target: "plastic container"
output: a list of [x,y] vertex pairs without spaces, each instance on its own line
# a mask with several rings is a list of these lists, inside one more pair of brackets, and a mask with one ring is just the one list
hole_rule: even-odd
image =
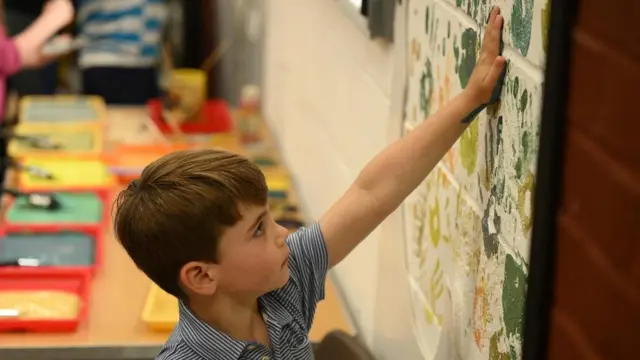
[[[103,265],[104,233],[103,228],[78,226],[40,225],[32,228],[15,226],[3,232],[0,236],[0,262],[11,261],[23,258],[37,259],[42,266],[27,268],[22,268],[26,271],[41,272],[47,273],[52,271],[67,270],[82,272],[92,275]],[[6,270],[6,267],[0,267],[0,273]]]
[[63,226],[79,228],[95,228],[104,229],[110,226],[110,198],[107,194],[89,191],[66,189],[66,190],[52,193],[61,205],[60,209],[50,210],[30,207],[24,198],[11,199],[7,202],[4,223],[5,228],[9,231],[44,227],[45,229],[51,226]]
[[256,85],[245,85],[242,89],[241,93],[240,104],[237,115],[237,125],[243,144],[249,144],[260,143],[263,138],[263,122],[260,109],[260,88]]
[[45,123],[54,127],[59,125],[96,122],[100,123],[106,121],[106,106],[104,101],[101,97],[93,96],[61,95],[36,95],[32,96],[26,96],[20,101],[19,123]]
[[88,273],[75,271],[70,269],[59,269],[54,272],[46,273],[39,271],[31,271],[27,268],[4,268],[0,274],[0,296],[9,292],[49,292],[53,291],[73,295],[78,298],[78,309],[75,316],[63,319],[22,319],[18,317],[0,317],[0,331],[5,332],[25,331],[30,332],[55,332],[60,333],[76,331],[79,325],[87,318],[89,306],[90,292],[90,277]]
[[72,154],[75,155],[98,155],[102,153],[104,148],[103,136],[103,132],[100,125],[94,124],[70,124],[60,125],[52,128],[46,124],[23,123],[16,126],[16,133],[20,135],[43,137],[61,145],[61,149],[54,150],[33,148],[26,142],[19,139],[12,139],[9,143],[8,151],[11,156],[18,157],[44,155]]
[[179,315],[178,300],[174,297],[164,291],[154,283],[152,283],[146,299],[142,315],[142,320],[151,331],[158,332],[171,332],[179,320]]
[[208,78],[206,72],[200,69],[190,68],[179,68],[171,71],[169,87],[175,87],[178,92],[183,96],[199,96],[204,101],[207,97],[207,84]]
[[[197,121],[191,121],[181,124],[180,128],[184,134],[205,133],[212,133],[229,132],[232,128],[232,122],[227,103],[222,100],[207,100],[201,113],[201,118]],[[147,107],[151,118],[161,133],[166,134],[171,134],[172,130],[163,118],[163,106],[161,100],[155,99],[147,102]]]
[[21,172],[18,177],[19,188],[27,192],[36,192],[41,191],[48,192],[63,191],[70,188],[77,190],[96,191],[102,194],[111,192],[112,187],[116,184],[114,176],[110,173],[108,168],[103,160],[87,158],[77,158],[73,157],[63,158],[56,158],[48,156],[36,157],[25,157],[22,164],[34,166],[44,169],[52,173],[54,177],[54,180],[39,178],[25,172]]

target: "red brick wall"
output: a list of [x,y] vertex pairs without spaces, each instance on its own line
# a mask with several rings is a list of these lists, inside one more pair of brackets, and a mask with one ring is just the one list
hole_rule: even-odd
[[568,112],[568,122],[563,193],[559,224],[555,295],[549,353],[551,360],[588,359],[640,359],[640,0],[582,0],[577,25],[573,33],[573,54]]

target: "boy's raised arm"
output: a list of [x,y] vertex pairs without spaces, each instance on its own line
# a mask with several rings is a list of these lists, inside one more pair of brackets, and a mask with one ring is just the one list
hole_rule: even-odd
[[392,213],[417,186],[422,182],[461,135],[469,123],[463,120],[485,104],[494,101],[494,89],[501,84],[501,75],[505,66],[505,60],[500,54],[500,43],[503,20],[497,7],[491,13],[483,42],[479,59],[466,88],[446,105],[404,137],[389,146],[368,163],[350,188],[322,217],[319,222],[326,243],[330,266],[334,266],[342,260],[388,216]]

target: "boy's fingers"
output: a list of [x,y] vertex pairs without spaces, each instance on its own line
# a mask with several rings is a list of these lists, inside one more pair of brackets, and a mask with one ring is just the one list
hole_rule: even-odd
[[502,26],[503,17],[498,15],[493,24],[487,27],[487,30],[485,34],[482,48],[485,53],[491,58],[499,55],[500,41]]
[[495,86],[504,68],[506,62],[504,56],[499,56],[495,58],[488,74],[484,80],[484,84],[491,86]]
[[500,8],[497,6],[493,8],[490,14],[487,23],[492,25],[493,21],[500,12]]

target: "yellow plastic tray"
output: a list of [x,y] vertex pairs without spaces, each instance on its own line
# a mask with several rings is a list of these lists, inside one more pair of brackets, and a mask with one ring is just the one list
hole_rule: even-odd
[[[47,155],[70,154],[78,155],[93,154],[101,154],[104,148],[104,141],[102,127],[96,123],[86,124],[70,124],[60,125],[53,127],[47,124],[23,123],[16,126],[16,133],[20,135],[45,137],[53,141],[62,145],[62,148],[57,150],[37,149],[29,147],[25,142],[18,140],[12,140],[9,145],[8,151],[11,156],[20,157],[38,155]],[[87,140],[79,140],[78,137],[90,138],[91,143],[86,147],[82,148],[83,143]]]
[[106,105],[102,97],[94,96],[62,95],[34,95],[32,96],[26,96],[21,99],[19,107],[19,123],[26,123],[47,124],[50,126],[55,126],[67,124],[85,124],[93,122],[105,123],[107,115]]
[[32,165],[47,170],[53,174],[55,179],[51,180],[38,178],[24,172],[20,173],[19,178],[20,187],[26,191],[46,189],[52,191],[68,188],[87,189],[94,189],[111,187],[116,184],[113,175],[111,175],[106,164],[102,161],[98,159],[66,158],[55,158],[46,156],[38,157],[25,157],[23,161],[23,165]]
[[165,292],[156,285],[152,283],[152,284],[146,299],[142,315],[142,320],[150,330],[157,332],[171,332],[179,319],[178,300],[171,295]]

